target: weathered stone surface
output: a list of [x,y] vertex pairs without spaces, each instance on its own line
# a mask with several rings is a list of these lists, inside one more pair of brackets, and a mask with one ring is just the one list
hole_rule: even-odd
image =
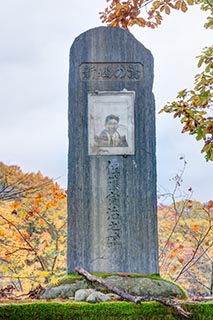
[[93,303],[98,302],[102,302],[111,301],[111,298],[107,295],[97,291],[95,291],[89,295],[86,300],[88,302]]
[[[159,280],[150,278],[139,277],[135,278],[127,277],[115,276],[111,276],[104,279],[108,282],[119,289],[135,296],[158,297],[176,297],[180,299],[185,298],[185,293],[180,287],[173,283],[160,279]],[[76,282],[68,284],[61,285],[57,287],[51,288],[47,288],[42,298],[50,299],[59,298],[66,298],[75,297],[76,300],[81,301],[85,301],[89,297],[91,293],[99,291],[106,293],[111,300],[113,297],[117,298],[117,296],[112,293],[107,293],[108,291],[105,287],[99,284],[93,283],[89,283],[83,280],[82,281],[76,280]]]
[[78,290],[75,292],[75,296],[74,297],[76,301],[86,301],[86,300],[94,291],[94,289],[81,289],[79,290]]
[[87,282],[83,280],[81,281],[77,281],[71,284],[66,284],[51,288],[46,287],[45,292],[42,297],[42,298],[46,299],[63,298],[69,298],[74,296],[76,291],[80,289],[87,289]]
[[175,284],[163,280],[159,280],[148,278],[136,278],[124,277],[112,276],[106,278],[107,281],[121,290],[135,296],[161,297],[174,297],[183,298],[184,294],[180,287]]
[[[154,97],[152,92],[153,74],[153,59],[151,53],[128,32],[118,28],[108,27],[100,27],[85,32],[75,39],[70,51],[69,98],[69,145],[68,168],[68,273],[73,273],[76,266],[81,266],[91,272],[121,272],[151,274],[158,273],[158,254],[157,231],[156,198],[155,115]],[[132,120],[134,120],[134,142],[134,154],[88,155],[88,95],[104,91],[119,92],[125,90],[135,92],[134,114]],[[106,110],[113,110],[112,106],[106,105]],[[123,108],[121,102],[119,108]]]

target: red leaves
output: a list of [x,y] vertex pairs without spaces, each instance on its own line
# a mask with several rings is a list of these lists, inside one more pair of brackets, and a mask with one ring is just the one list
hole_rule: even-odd
[[209,209],[213,208],[213,201],[211,200],[210,200],[207,205],[207,206]]
[[184,260],[183,258],[179,258],[178,261],[179,263],[183,264]]

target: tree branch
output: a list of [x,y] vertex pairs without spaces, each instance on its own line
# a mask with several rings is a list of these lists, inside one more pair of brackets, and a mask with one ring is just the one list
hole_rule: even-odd
[[81,267],[76,267],[75,270],[77,272],[81,275],[82,275],[88,280],[92,282],[97,282],[102,285],[106,288],[110,290],[112,292],[118,295],[125,300],[138,304],[142,302],[149,301],[156,301],[166,306],[168,306],[174,309],[180,314],[186,318],[190,318],[192,314],[185,310],[178,304],[168,299],[164,298],[158,298],[145,296],[141,297],[137,297],[122,291],[105,280],[101,278],[92,275],[84,269]]

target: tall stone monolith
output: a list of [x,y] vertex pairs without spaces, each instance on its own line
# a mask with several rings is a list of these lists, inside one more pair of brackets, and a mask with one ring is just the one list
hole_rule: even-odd
[[75,39],[70,51],[69,94],[69,144],[68,167],[68,273],[73,273],[76,266],[81,266],[91,272],[118,272],[152,274],[158,272],[158,254],[156,200],[156,173],[155,108],[154,97],[152,92],[153,78],[153,58],[150,52],[127,31],[112,27],[98,27],[82,34]]

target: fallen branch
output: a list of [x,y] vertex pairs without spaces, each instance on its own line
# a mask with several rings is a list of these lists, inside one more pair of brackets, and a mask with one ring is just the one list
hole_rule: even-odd
[[43,294],[44,294],[45,290],[40,284],[34,289],[29,291],[27,295],[29,297],[27,298],[34,299],[40,299]]
[[178,303],[166,298],[158,298],[145,296],[141,297],[137,297],[120,290],[120,289],[114,286],[105,280],[96,276],[91,275],[91,274],[81,267],[76,267],[75,270],[77,272],[81,275],[82,275],[88,280],[92,282],[96,282],[102,285],[106,288],[110,290],[112,292],[118,295],[123,299],[137,304],[143,302],[152,301],[156,301],[166,306],[168,306],[174,309],[180,314],[186,318],[191,318],[192,314],[182,308]]
[[5,288],[1,288],[0,291],[0,298],[11,298],[13,296],[13,292],[15,289],[16,288],[12,285],[9,285]]

